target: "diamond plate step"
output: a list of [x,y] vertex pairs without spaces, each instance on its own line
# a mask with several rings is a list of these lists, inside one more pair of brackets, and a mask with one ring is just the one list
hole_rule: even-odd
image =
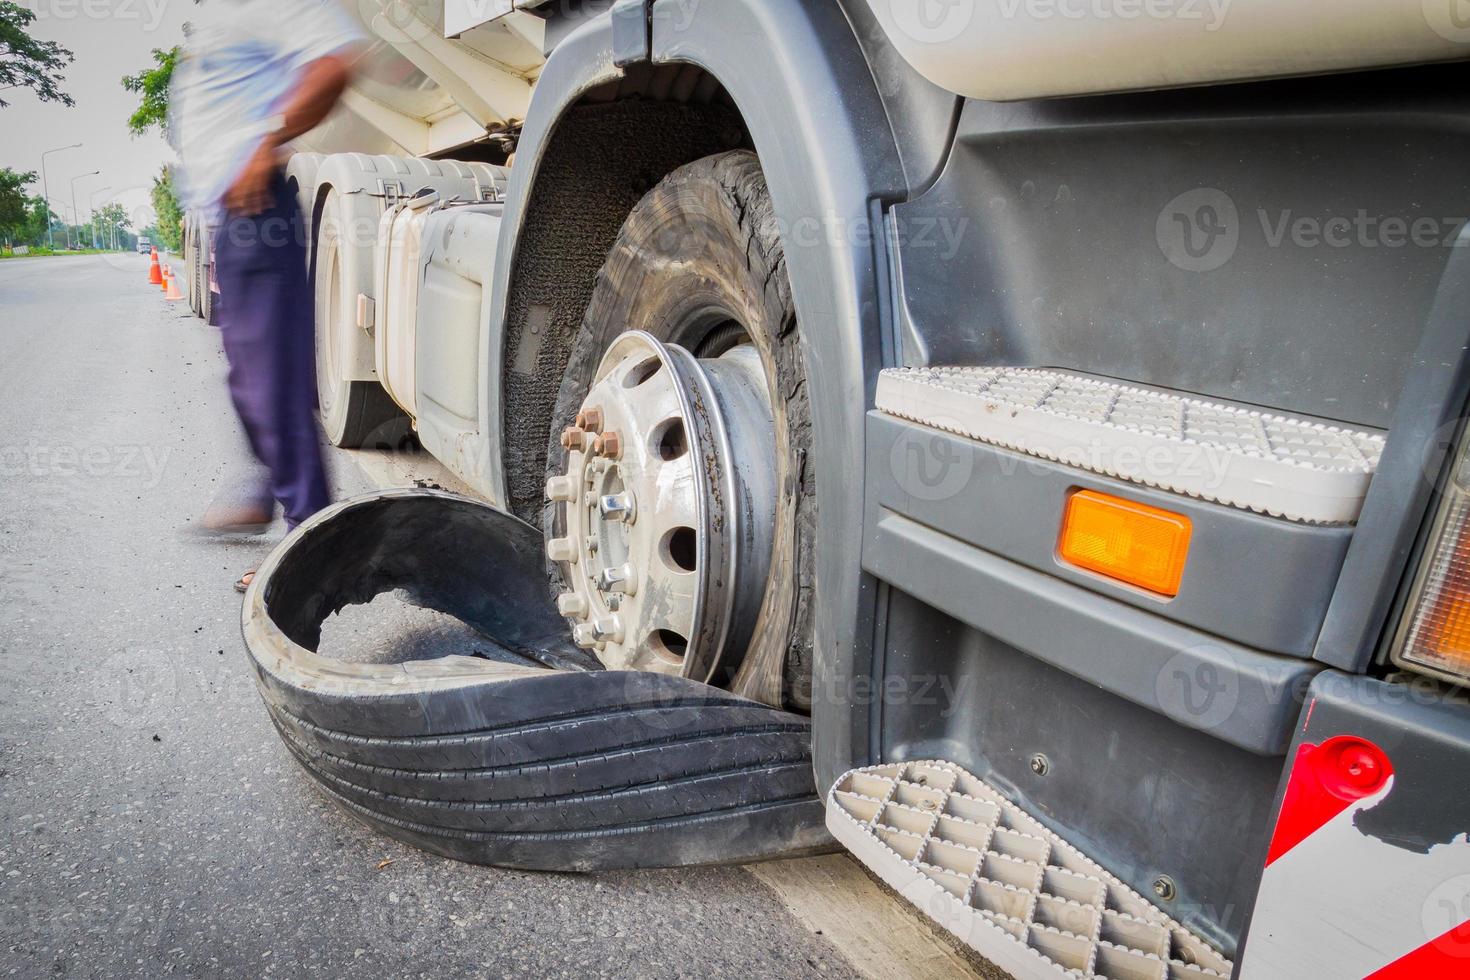
[[1068,372],[1026,368],[955,367],[887,369],[881,372],[875,401],[880,411],[914,422],[1113,477],[1297,521],[1336,524],[1355,522],[1384,445],[1383,434],[1206,401],[1182,394],[1115,383]]
[[828,831],[893,889],[982,956],[1021,980],[1091,977],[1109,980],[1194,980],[1231,976],[1233,962],[967,771],[945,761],[920,761],[855,769],[843,775],[829,792],[826,821]]

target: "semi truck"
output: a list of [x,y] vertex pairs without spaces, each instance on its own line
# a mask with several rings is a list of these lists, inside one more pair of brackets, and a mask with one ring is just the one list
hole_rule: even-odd
[[[244,635],[275,727],[325,793],[377,830],[464,861],[579,870],[744,861],[844,847],[918,911],[999,970],[1020,977],[1429,977],[1470,973],[1470,531],[1470,437],[1469,28],[1451,0],[988,2],[965,0],[363,0],[353,5],[374,39],[338,112],[303,141],[289,167],[311,244],[321,421],[337,447],[396,446],[409,432],[477,496],[408,489],[338,503],[295,531],[262,566],[244,601]],[[499,653],[388,665],[345,663],[315,653],[324,617],[394,587],[467,619]],[[197,312],[214,302],[207,228],[189,222],[186,267]]]

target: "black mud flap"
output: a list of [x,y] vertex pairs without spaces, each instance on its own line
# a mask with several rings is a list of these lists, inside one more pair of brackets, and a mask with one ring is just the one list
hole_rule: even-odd
[[[370,826],[392,837],[454,859],[518,868],[584,871],[753,861],[833,849],[814,784],[809,720],[676,676],[607,670],[573,643],[547,592],[542,533],[514,517],[468,498],[430,490],[396,490],[346,501],[325,510],[291,534],[261,566],[245,598],[242,629],[265,703],[288,749],[331,799]],[[455,655],[395,664],[352,664],[316,654],[323,620],[343,607],[402,589],[415,603],[462,619],[494,645],[497,659]]]

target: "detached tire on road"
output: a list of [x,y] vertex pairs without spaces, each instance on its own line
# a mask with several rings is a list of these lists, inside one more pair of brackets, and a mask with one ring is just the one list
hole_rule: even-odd
[[[606,671],[569,641],[564,622],[544,594],[542,534],[522,521],[475,501],[431,490],[401,490],[347,501],[325,510],[292,534],[262,565],[245,599],[245,641],[272,721],[291,753],[327,795],[355,817],[389,836],[455,859],[517,868],[579,871],[742,862],[829,849],[813,778],[808,720],[691,681],[654,673]],[[422,605],[458,616],[486,636],[486,658],[458,656],[396,664],[347,663],[315,654],[322,621],[333,611],[402,588]]]

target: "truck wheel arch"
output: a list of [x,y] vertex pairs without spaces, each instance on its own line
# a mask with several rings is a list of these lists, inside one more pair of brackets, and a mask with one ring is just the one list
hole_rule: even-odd
[[[652,26],[653,65],[689,64],[705,72],[728,93],[763,167],[782,227],[802,233],[787,240],[787,260],[808,356],[824,365],[812,380],[812,419],[818,471],[863,472],[863,415],[890,342],[884,335],[877,302],[885,287],[881,211],[872,198],[901,196],[906,189],[902,166],[874,79],[845,15],[835,6],[807,6],[793,0],[730,0],[718,5],[701,5],[676,24],[655,8]],[[551,53],[535,90],[512,172],[484,347],[499,370],[486,371],[486,405],[502,417],[487,420],[489,458],[502,462],[491,494],[515,509],[538,508],[542,468],[535,467],[534,499],[511,484],[511,410],[505,396],[519,333],[531,327],[509,317],[517,258],[546,231],[526,224],[555,133],[590,92],[623,76],[612,60],[612,21],[604,15],[576,29]],[[817,554],[817,579],[823,584],[817,601],[813,713],[817,773],[824,781],[865,760],[867,716],[849,718],[824,692],[846,690],[852,675],[867,674],[870,639],[860,630],[873,600],[863,589],[858,555],[846,530],[861,524],[861,481],[828,481],[824,491],[819,480],[818,539],[830,543]],[[760,43],[765,57],[749,58],[749,43]],[[833,227],[867,234],[826,234]],[[731,36],[750,42],[732,46]]]

